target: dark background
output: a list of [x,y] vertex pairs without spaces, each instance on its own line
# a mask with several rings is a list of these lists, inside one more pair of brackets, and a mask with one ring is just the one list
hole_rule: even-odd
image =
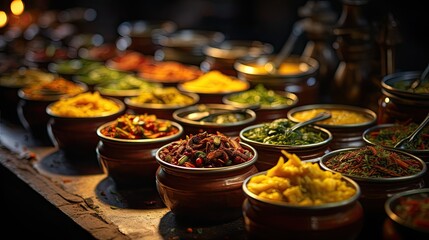
[[[300,19],[298,9],[307,3],[307,0],[137,0],[71,0],[67,1],[43,0],[36,0],[32,1],[24,1],[28,8],[44,10],[53,9],[64,9],[76,7],[86,7],[95,9],[97,13],[96,19],[87,26],[92,32],[102,34],[107,42],[114,42],[118,36],[117,31],[117,26],[124,21],[139,20],[172,20],[181,28],[212,30],[223,32],[227,39],[237,39],[258,40],[270,43],[274,46],[275,52],[279,51],[289,35],[294,22]],[[396,18],[402,39],[401,43],[397,45],[396,67],[397,71],[410,70],[423,70],[429,62],[429,35],[425,32],[429,27],[429,21],[426,8],[422,6],[423,2],[415,0],[402,1],[394,0],[369,0],[363,9],[366,17],[371,24],[378,24],[388,11]],[[332,9],[340,15],[342,8],[342,0],[330,0]],[[293,50],[299,54],[305,43],[299,42]]]

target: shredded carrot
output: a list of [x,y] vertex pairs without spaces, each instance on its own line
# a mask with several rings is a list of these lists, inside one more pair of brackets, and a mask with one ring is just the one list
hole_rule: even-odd
[[372,152],[375,157],[377,154],[377,150],[372,146],[368,146],[368,147]]

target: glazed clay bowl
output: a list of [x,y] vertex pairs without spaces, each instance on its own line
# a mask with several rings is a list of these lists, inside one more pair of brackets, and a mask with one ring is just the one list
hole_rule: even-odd
[[185,222],[212,224],[217,223],[225,223],[242,217],[241,206],[245,196],[241,187],[245,179],[251,175],[255,174],[257,170],[254,164],[258,157],[257,152],[250,146],[244,143],[240,143],[241,148],[251,152],[253,156],[251,159],[245,162],[233,165],[207,168],[201,167],[186,167],[173,164],[161,159],[160,153],[164,147],[161,147],[156,154],[156,159],[160,166],[156,175],[156,185],[161,198],[165,204],[170,210],[178,221]]
[[[250,109],[241,109],[225,104],[199,104],[180,109],[173,112],[173,119],[183,126],[185,135],[194,134],[206,131],[210,133],[215,133],[219,131],[228,136],[238,136],[241,129],[248,126],[253,123],[256,117],[256,113]],[[192,120],[187,118],[188,114],[206,112],[209,111],[225,111],[227,113],[205,118],[199,120]],[[239,111],[234,113],[228,113],[228,111]]]
[[256,116],[255,123],[259,123],[270,122],[276,119],[283,118],[287,118],[287,112],[298,104],[299,100],[296,94],[290,92],[280,91],[275,91],[267,89],[261,85],[243,92],[237,93],[228,94],[222,98],[222,103],[230,105],[240,108],[255,108]]
[[198,94],[188,93],[184,93],[179,91],[175,88],[171,87],[165,87],[163,88],[157,88],[150,92],[144,92],[137,96],[131,97],[126,97],[124,100],[128,110],[136,114],[155,114],[158,118],[165,119],[174,120],[173,115],[174,111],[194,105],[198,103],[199,99]]
[[388,198],[384,205],[387,216],[383,226],[383,236],[387,239],[427,239],[429,236],[429,229],[427,225],[428,218],[427,218],[429,210],[425,207],[429,202],[429,188],[425,188],[421,189],[417,189],[400,192],[393,195]]
[[118,27],[117,31],[120,36],[115,44],[122,50],[126,50],[125,49],[137,51],[143,54],[148,55],[154,55],[155,51],[160,47],[154,43],[153,38],[156,38],[157,34],[166,33],[170,33],[176,30],[177,26],[175,22],[169,21],[158,21],[138,20],[133,21],[126,21],[121,23]]
[[14,123],[20,124],[19,117],[17,111],[17,106],[20,100],[18,93],[19,89],[33,85],[50,82],[56,77],[51,73],[36,69],[21,69],[1,74],[3,75],[0,78],[0,105],[1,117],[10,121]]
[[258,41],[244,40],[228,40],[218,43],[210,44],[203,49],[205,60],[200,64],[200,68],[205,72],[213,70],[218,70],[227,75],[235,76],[238,74],[234,68],[234,64],[236,60],[245,57],[251,57],[255,58],[264,55],[271,54],[273,51],[273,47],[271,44]]
[[154,58],[159,61],[175,61],[187,64],[199,66],[205,57],[203,51],[204,47],[209,45],[209,44],[222,42],[225,38],[224,34],[220,32],[192,29],[182,29],[172,32],[166,32],[153,35],[153,41],[161,48],[154,53]]
[[413,82],[421,76],[422,72],[416,71],[407,71],[403,72],[397,72],[384,76],[381,82],[381,92],[383,97],[379,99],[379,107],[378,112],[379,118],[378,123],[388,123],[403,122],[403,123],[412,121],[418,123],[423,121],[429,112],[429,86],[428,81],[422,81],[420,85],[413,91],[410,86]]
[[84,92],[88,91],[88,87],[84,84],[80,83],[76,83],[62,78],[55,78],[53,81],[46,83],[29,86],[18,90],[18,95],[20,99],[18,103],[17,110],[20,121],[24,128],[32,134],[35,138],[47,143],[50,142],[47,130],[47,124],[50,118],[46,111],[46,107],[51,103],[57,101],[61,98],[71,97]]
[[[427,166],[421,159],[413,155],[403,151],[394,149],[388,149],[381,147],[370,147],[366,146],[359,148],[346,148],[333,151],[323,156],[320,161],[321,168],[332,171],[339,172],[357,182],[361,188],[362,194],[360,201],[368,214],[375,214],[379,216],[384,213],[384,204],[388,197],[392,194],[407,190],[424,188],[424,177],[427,171]],[[362,164],[360,159],[370,159]],[[354,155],[360,151],[359,159]],[[342,160],[334,160],[343,155]],[[393,159],[400,159],[402,163],[396,160],[389,162]],[[399,173],[394,176],[391,172]],[[374,148],[378,155],[374,155]],[[381,156],[391,156],[389,158]]]
[[[93,159],[97,163],[96,152],[96,147],[99,141],[96,131],[99,126],[103,124],[114,120],[125,112],[125,104],[118,99],[113,98],[103,97],[96,93],[92,93],[88,92],[69,98],[57,101],[52,103],[47,106],[46,111],[50,118],[47,126],[50,139],[58,149],[64,152],[66,156],[73,160],[77,160],[83,157],[86,159]],[[92,105],[94,109],[87,111],[84,110],[88,105]],[[53,111],[54,107],[62,109],[60,113]],[[79,104],[84,102],[87,104]],[[106,108],[107,104],[110,107]]]
[[281,64],[278,72],[274,73],[268,72],[265,68],[266,64],[272,61],[274,57],[272,56],[261,56],[257,58],[245,58],[239,59],[235,62],[234,67],[237,72],[238,78],[248,81],[253,87],[259,84],[263,84],[268,88],[281,91],[291,92],[297,95],[300,100],[300,105],[307,104],[312,104],[317,102],[319,98],[319,92],[320,84],[316,77],[319,69],[319,65],[318,61],[312,58],[297,56],[291,56],[284,60]]
[[327,129],[332,133],[333,139],[330,146],[333,150],[352,147],[361,147],[366,145],[362,137],[362,133],[368,128],[375,125],[377,120],[377,116],[376,113],[369,109],[355,106],[338,104],[310,104],[292,108],[288,111],[287,115],[289,119],[295,122],[301,122],[309,119],[321,112],[326,111],[331,113],[331,118],[314,123],[314,125]]
[[[309,126],[301,129],[302,135],[300,134],[295,135],[296,141],[292,141],[285,143],[280,142],[276,143],[272,142],[268,143],[263,141],[263,139],[258,138],[251,132],[262,132],[256,136],[260,136],[268,129],[275,131],[275,126],[279,126],[277,122],[289,121],[286,119],[278,119],[278,120],[266,123],[262,123],[249,126],[242,129],[239,134],[241,141],[250,145],[258,151],[259,158],[256,164],[259,171],[263,171],[275,166],[280,156],[282,156],[281,150],[285,150],[295,154],[304,161],[315,161],[330,151],[329,146],[332,140],[332,134],[327,130],[323,128],[315,126]],[[315,135],[321,137],[317,141],[304,143],[302,139],[307,138],[308,134]],[[273,135],[282,135],[284,130],[278,129],[280,131]]]
[[[151,120],[151,124],[155,123],[160,126],[167,121],[171,123],[169,135],[162,136],[154,138],[146,138],[128,139],[103,135],[104,129],[117,125],[119,119],[106,123],[97,128],[97,134],[99,141],[96,150],[98,161],[110,178],[113,179],[117,187],[121,188],[138,187],[155,187],[155,177],[156,171],[159,166],[155,158],[155,153],[158,149],[166,144],[179,139],[182,136],[183,130],[182,126],[177,123],[162,119]],[[139,117],[141,115],[131,115],[135,120],[135,116]]]
[[[242,187],[246,196],[242,208],[247,239],[327,239],[356,239],[360,232],[363,226],[363,210],[361,205],[358,201],[361,193],[359,185],[350,178],[342,176],[338,179],[331,181],[339,181],[350,189],[354,189],[354,193],[335,198],[337,200],[323,201],[317,205],[314,200],[321,197],[315,189],[322,188],[322,184],[316,184],[310,182],[314,179],[319,180],[319,183],[326,181],[319,179],[322,175],[314,176],[308,171],[299,172],[288,176],[276,173],[272,173],[271,178],[273,182],[279,179],[301,178],[301,180],[290,180],[291,186],[283,188],[278,194],[287,193],[291,198],[285,197],[281,200],[275,197],[269,199],[260,194],[251,190],[250,183],[252,179],[256,179],[265,176],[270,170],[256,173],[245,180]],[[294,198],[293,193],[298,191],[291,190],[301,185],[294,185],[304,182],[308,182],[302,185],[299,189],[313,189],[304,192],[307,197],[308,192],[314,192],[313,196],[320,196],[311,198],[312,204],[306,200],[302,200],[298,197]],[[344,192],[344,189],[335,188],[320,190],[325,195],[332,195],[331,191],[337,195]],[[275,188],[282,186],[273,184],[271,187],[262,187],[268,192],[275,192]],[[302,168],[294,164],[293,169]],[[259,180],[262,185],[264,180]],[[318,164],[316,163],[306,163],[309,164]],[[307,177],[307,181],[303,181]]]
[[[388,149],[395,149],[394,146],[398,141],[412,133],[413,130],[417,128],[418,124],[412,123],[407,125],[399,124],[392,124],[379,124],[372,127],[364,131],[362,136],[365,142],[369,145],[375,146],[380,145]],[[401,149],[404,151],[420,158],[425,162],[428,167],[429,163],[429,150],[427,146],[429,146],[429,139],[421,134],[428,134],[429,129],[427,126],[420,135],[416,136],[416,142],[420,143],[417,149],[414,145],[412,149]],[[429,173],[426,173],[425,180],[426,186],[429,186]]]

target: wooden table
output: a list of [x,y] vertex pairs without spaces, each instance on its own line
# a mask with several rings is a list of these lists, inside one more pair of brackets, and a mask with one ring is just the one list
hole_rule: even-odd
[[41,142],[34,138],[21,127],[4,121],[0,121],[0,177],[1,202],[6,211],[8,226],[15,226],[23,231],[17,232],[17,236],[28,237],[39,237],[67,239],[244,239],[244,227],[242,218],[231,222],[213,226],[198,225],[176,222],[174,215],[167,209],[160,199],[156,189],[118,189],[98,164],[97,159],[67,159],[62,153],[52,145]]

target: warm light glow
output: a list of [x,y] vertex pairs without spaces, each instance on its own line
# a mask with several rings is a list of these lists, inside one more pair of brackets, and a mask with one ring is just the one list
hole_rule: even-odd
[[4,27],[6,24],[8,20],[7,14],[3,11],[0,11],[0,27]]
[[390,101],[390,100],[387,96],[384,100],[384,101],[387,105]]
[[21,15],[24,11],[24,5],[23,1],[19,0],[13,0],[10,5],[11,12],[15,15]]

